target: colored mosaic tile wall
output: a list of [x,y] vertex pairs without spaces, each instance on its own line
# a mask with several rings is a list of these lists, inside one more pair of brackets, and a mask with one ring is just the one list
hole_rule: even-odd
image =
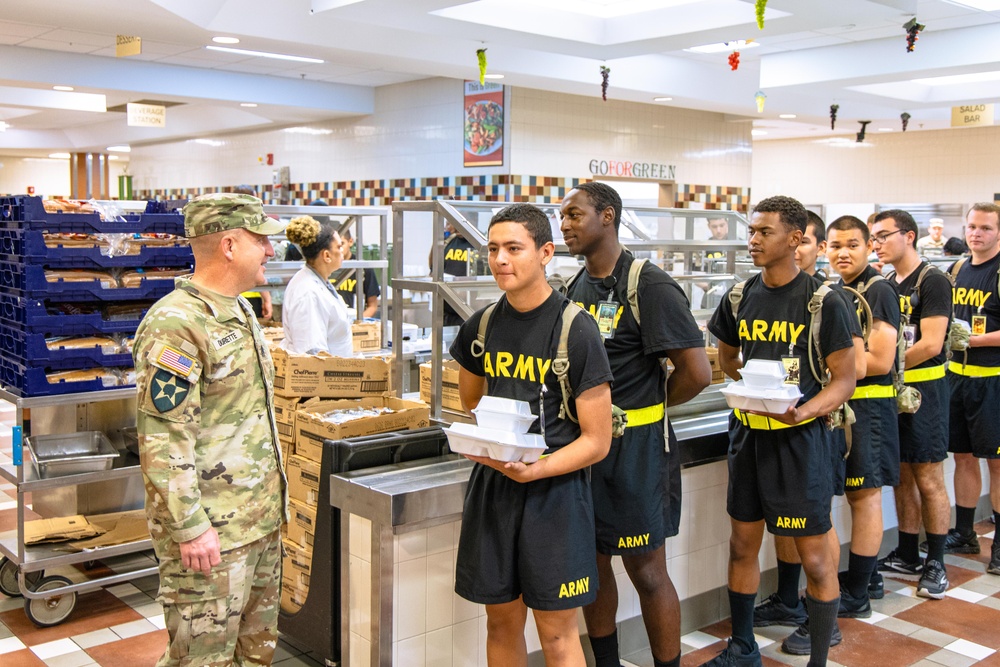
[[[590,179],[511,175],[492,175],[330,182],[313,182],[292,184],[287,205],[306,205],[318,198],[332,206],[385,206],[396,200],[441,199],[515,202],[542,202],[562,199],[569,190]],[[679,184],[677,208],[690,208],[693,202],[707,209],[728,209],[745,211],[749,203],[749,188]],[[149,199],[184,199],[219,190],[232,190],[235,186],[222,186],[218,188],[191,188],[139,191],[138,197]],[[271,184],[252,184],[267,205],[275,203]]]

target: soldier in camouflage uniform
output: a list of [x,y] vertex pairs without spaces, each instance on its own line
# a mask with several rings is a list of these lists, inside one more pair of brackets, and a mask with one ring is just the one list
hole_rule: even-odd
[[287,516],[286,484],[274,419],[272,393],[274,369],[262,332],[248,303],[238,294],[264,282],[264,264],[275,253],[267,236],[284,230],[282,224],[265,216],[259,199],[248,195],[214,194],[193,199],[184,209],[185,229],[195,255],[195,274],[178,278],[175,290],[151,307],[136,333],[134,352],[138,392],[137,419],[148,522],[160,570],[159,601],[163,604],[170,644],[157,665],[270,665],[276,645],[281,576],[280,526]]

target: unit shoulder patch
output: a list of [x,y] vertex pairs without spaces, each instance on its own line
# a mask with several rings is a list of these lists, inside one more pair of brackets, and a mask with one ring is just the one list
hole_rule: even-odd
[[190,382],[163,369],[157,369],[151,378],[148,390],[150,399],[158,412],[162,414],[172,411],[183,403],[190,393]]

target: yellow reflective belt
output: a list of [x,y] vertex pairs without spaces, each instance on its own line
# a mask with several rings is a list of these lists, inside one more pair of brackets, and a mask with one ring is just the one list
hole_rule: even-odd
[[945,364],[932,367],[909,370],[905,370],[904,375],[904,383],[916,383],[939,379],[945,377]]
[[1000,367],[990,367],[961,364],[952,360],[948,365],[948,370],[956,374],[971,377],[993,377],[1000,376]]
[[245,292],[241,294],[243,295],[242,296],[247,299],[256,298],[261,298],[261,296],[260,292]]
[[869,385],[867,386],[857,386],[850,400],[858,399],[873,398],[891,398],[896,396],[896,391],[894,386],[890,385]]
[[746,413],[734,408],[734,415],[740,420],[743,425],[756,430],[774,430],[785,429],[800,426],[816,420],[814,417],[794,425],[785,424],[767,416]]
[[663,420],[664,416],[664,403],[637,409],[625,410],[627,417],[627,423],[626,428],[648,425]]

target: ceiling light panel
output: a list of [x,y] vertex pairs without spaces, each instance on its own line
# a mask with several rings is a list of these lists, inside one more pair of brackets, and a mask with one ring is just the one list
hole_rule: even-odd
[[266,52],[215,46],[208,46],[204,47],[209,50],[253,57],[259,57],[305,63],[321,64],[325,62],[324,60],[300,56],[285,54]]

